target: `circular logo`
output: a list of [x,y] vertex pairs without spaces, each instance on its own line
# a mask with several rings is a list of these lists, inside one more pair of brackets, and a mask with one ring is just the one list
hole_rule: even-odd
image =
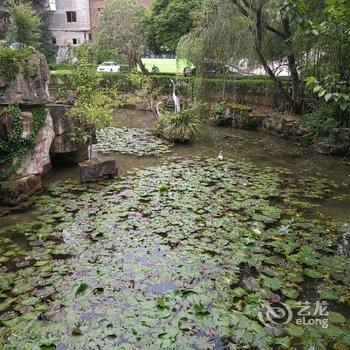
[[262,304],[262,311],[259,312],[258,317],[261,323],[265,325],[266,327],[270,327],[274,324],[285,324],[289,323],[292,319],[293,315],[291,308],[287,304],[279,302],[273,303],[269,303],[265,301]]

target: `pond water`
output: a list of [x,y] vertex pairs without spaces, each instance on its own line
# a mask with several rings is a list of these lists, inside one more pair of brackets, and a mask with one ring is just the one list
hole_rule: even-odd
[[[303,147],[296,142],[284,140],[262,132],[248,131],[223,127],[214,127],[205,125],[200,128],[201,135],[193,145],[174,145],[171,149],[171,153],[156,157],[142,157],[120,154],[115,155],[117,162],[120,176],[135,168],[142,168],[161,164],[166,160],[173,157],[187,158],[192,156],[209,157],[217,157],[222,150],[225,158],[249,161],[260,166],[266,165],[274,167],[282,167],[291,171],[294,176],[306,177],[320,175],[329,178],[336,186],[333,191],[333,195],[321,201],[321,211],[341,220],[350,221],[350,161],[339,157],[321,155],[307,147]],[[155,116],[147,111],[122,110],[115,113],[118,126],[128,128],[150,128],[153,124]]]
[[[350,347],[349,313],[350,293],[349,235],[350,207],[350,166],[341,158],[320,155],[297,144],[262,133],[207,126],[201,126],[201,135],[193,145],[169,145],[169,152],[155,156],[141,156],[114,152],[119,171],[118,179],[87,185],[77,184],[77,167],[57,167],[45,178],[45,191],[28,207],[0,216],[0,347],[6,349],[98,349],[227,349],[331,348],[344,349]],[[310,324],[297,325],[284,319],[270,322],[261,304],[265,300],[272,304],[282,301],[296,321],[299,302],[311,301],[311,312],[319,300],[329,303],[328,327],[315,327]],[[119,128],[149,128],[153,122],[153,115],[145,111],[121,110],[114,113]],[[223,161],[216,159],[221,150],[224,157]]]

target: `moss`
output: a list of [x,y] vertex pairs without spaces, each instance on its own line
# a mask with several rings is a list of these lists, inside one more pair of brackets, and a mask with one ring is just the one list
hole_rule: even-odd
[[241,104],[233,103],[229,103],[225,105],[227,106],[226,107],[232,108],[235,112],[251,112],[252,110],[252,108],[248,106]]

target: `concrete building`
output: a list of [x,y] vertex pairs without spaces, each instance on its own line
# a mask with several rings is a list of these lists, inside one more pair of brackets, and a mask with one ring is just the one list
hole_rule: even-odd
[[[90,0],[90,18],[92,35],[92,39],[96,38],[96,29],[98,25],[99,19],[99,13],[103,7],[105,2],[105,0]],[[152,0],[137,0],[140,4],[146,7],[150,7],[152,3]]]
[[50,28],[52,32],[53,42],[57,44],[60,47],[64,47],[70,45],[76,45],[87,42],[91,40],[90,8],[89,0],[51,0],[51,5],[54,12],[52,18]]

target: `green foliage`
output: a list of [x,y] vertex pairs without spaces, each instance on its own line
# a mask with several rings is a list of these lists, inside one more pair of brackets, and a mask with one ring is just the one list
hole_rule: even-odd
[[123,57],[119,54],[113,49],[105,49],[100,46],[98,42],[90,42],[81,44],[75,48],[75,51],[78,59],[85,58],[88,62],[96,65],[100,64],[105,61],[115,61],[119,64],[123,63],[124,61]]
[[313,87],[313,93],[317,94],[318,98],[323,98],[326,103],[331,103],[335,106],[340,108],[341,111],[346,112],[344,111],[350,112],[350,90],[345,88],[343,93],[339,91],[339,87],[340,88],[338,79],[334,76],[329,76],[325,77],[324,81],[324,85],[319,82],[314,76],[311,76],[306,79],[307,86]]
[[69,111],[69,115],[77,118],[83,121],[90,126],[98,129],[109,126],[113,124],[113,119],[112,114],[113,110],[119,106],[118,102],[116,102],[115,97],[110,91],[99,88],[96,90],[86,91],[77,98],[72,106]]
[[210,119],[218,120],[221,119],[225,111],[225,104],[223,103],[216,103],[214,107],[211,109],[210,114]]
[[156,0],[152,2],[151,12],[146,20],[146,28],[149,46],[154,52],[159,53],[168,52],[175,53],[178,43],[182,36],[189,33],[193,26],[193,20],[191,14],[192,11],[199,7],[199,0],[191,0],[187,1],[179,0],[168,1],[160,0]]
[[195,137],[199,135],[199,123],[200,107],[196,105],[195,106],[187,107],[183,108],[179,113],[174,114],[170,112],[163,110],[157,120],[153,129],[155,134],[163,138],[172,142],[181,143],[186,143],[194,140]]
[[98,29],[98,36],[97,40],[99,47],[108,50],[114,50],[118,55],[122,55],[131,68],[136,66],[137,64],[143,69],[143,65],[140,58],[147,48],[143,21],[145,14],[145,8],[134,0],[107,0],[100,14]]
[[76,68],[76,64],[72,62],[68,61],[64,61],[62,62],[57,63],[55,62],[49,62],[49,69],[53,71],[52,74],[55,74],[58,75],[63,73],[60,71],[64,71],[64,73],[68,74]]
[[[77,137],[84,139],[89,138],[90,140],[90,158],[91,160],[92,148],[92,140],[94,131],[98,129],[112,125],[114,122],[112,115],[114,109],[120,106],[117,95],[117,89],[114,85],[104,89],[101,85],[102,76],[97,73],[93,65],[89,63],[86,57],[82,57],[78,62],[76,70],[73,71],[71,78],[71,87],[77,96],[74,100],[73,106],[69,109],[68,113],[71,117],[78,118],[83,128],[77,131]],[[88,135],[84,132],[87,131]]]
[[253,38],[249,27],[250,23],[248,19],[244,16],[240,15],[232,1],[226,1],[210,0],[201,2],[201,6],[194,11],[193,16],[195,18],[193,30],[189,34],[182,37],[177,48],[177,57],[189,59],[197,67],[197,74],[204,76],[215,66],[222,66],[229,63],[233,64],[238,62],[243,58],[251,63],[255,62],[256,58],[252,49],[253,47],[252,42]]
[[341,130],[341,123],[335,119],[334,107],[331,105],[325,105],[315,109],[312,113],[303,116],[303,122],[307,129],[307,138],[321,150],[324,150],[336,152],[350,152],[350,137],[349,132],[344,132],[345,136],[342,135]]
[[8,47],[0,47],[0,75],[5,77],[8,80],[12,80],[16,75],[21,67],[25,66],[25,62],[27,58],[31,55],[31,50],[27,48],[19,50],[14,50]]
[[41,22],[40,16],[33,10],[29,4],[21,3],[17,4],[13,3],[10,8],[10,12],[11,24],[8,34],[7,40],[9,43],[18,42],[25,45],[29,46],[38,47],[41,36],[40,28]]
[[13,118],[11,134],[5,139],[0,141],[0,164],[9,169],[0,172],[0,183],[5,180],[14,173],[20,165],[24,156],[26,155],[28,151],[36,146],[38,132],[44,124],[47,113],[45,107],[37,107],[32,111],[33,119],[33,124],[29,135],[23,138],[21,136],[23,128],[21,113],[21,109],[16,105],[10,105],[4,109],[4,112]]
[[47,42],[41,42],[38,48],[38,51],[45,55],[48,64],[57,62],[56,61],[56,57],[58,48],[57,45],[49,41],[45,41]]
[[[276,96],[276,91],[273,81],[265,76],[247,76],[233,75],[226,78],[216,78],[206,79],[206,85],[212,92],[216,96],[221,94],[225,85],[225,91],[228,96],[263,95],[267,96],[267,100],[273,107]],[[101,78],[101,86],[106,88],[112,86],[117,87],[119,91],[127,93],[135,93],[140,95],[139,85],[135,82],[140,78],[141,74],[135,75],[137,73],[128,74],[120,72],[118,73],[101,73],[96,74]],[[73,70],[58,70],[52,73],[50,84],[50,91],[57,96],[63,98],[67,94],[67,90],[73,90]],[[197,77],[189,77],[177,76],[175,79],[177,83],[177,91],[179,95],[193,98],[196,94],[198,83],[201,78]],[[152,75],[148,77],[153,83],[148,95],[154,94],[154,91],[164,94],[170,94],[172,90],[169,79],[174,79],[174,75]],[[284,85],[289,85],[289,77],[281,79]],[[137,79],[130,79],[134,75]],[[149,85],[145,87],[149,89]]]

